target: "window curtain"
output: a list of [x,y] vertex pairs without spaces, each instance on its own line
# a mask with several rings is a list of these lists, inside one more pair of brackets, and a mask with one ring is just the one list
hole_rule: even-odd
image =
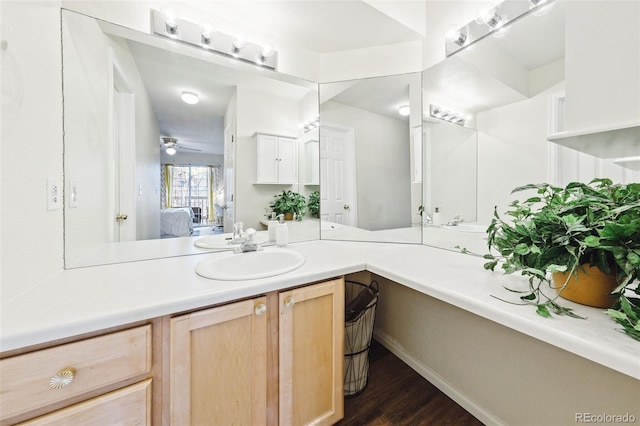
[[171,208],[172,181],[173,183],[173,166],[169,164],[164,164],[161,171],[162,177],[162,201],[161,199],[162,208]]
[[215,209],[215,205],[218,183],[218,171],[220,167],[218,164],[214,166],[209,166],[209,181],[208,188],[209,192],[208,201],[209,202],[208,209],[208,221],[214,223],[217,221]]

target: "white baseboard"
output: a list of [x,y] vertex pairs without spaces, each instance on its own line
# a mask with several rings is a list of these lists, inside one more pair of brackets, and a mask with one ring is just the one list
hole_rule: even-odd
[[466,396],[453,387],[434,371],[421,363],[415,358],[406,352],[395,340],[385,333],[378,330],[374,330],[374,338],[400,359],[432,384],[479,420],[486,425],[506,425],[505,423],[471,399]]

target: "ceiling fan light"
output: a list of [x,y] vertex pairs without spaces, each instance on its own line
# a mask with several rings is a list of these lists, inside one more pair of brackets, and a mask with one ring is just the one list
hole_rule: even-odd
[[165,150],[165,152],[169,155],[175,155],[176,153],[176,149],[173,147],[167,147]]
[[410,115],[410,107],[407,105],[405,105],[398,108],[398,114],[402,116],[406,116]]

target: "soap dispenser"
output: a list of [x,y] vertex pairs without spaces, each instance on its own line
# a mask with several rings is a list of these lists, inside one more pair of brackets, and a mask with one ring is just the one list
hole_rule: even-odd
[[286,247],[288,243],[288,229],[287,225],[284,221],[284,215],[278,215],[279,222],[276,226],[276,243],[278,247]]
[[442,219],[439,207],[435,207],[435,210],[432,217],[432,222],[433,226],[440,226],[442,223]]
[[275,212],[271,212],[269,216],[268,227],[268,234],[269,242],[274,243],[276,242],[276,228],[278,224],[278,222],[276,219],[276,214]]

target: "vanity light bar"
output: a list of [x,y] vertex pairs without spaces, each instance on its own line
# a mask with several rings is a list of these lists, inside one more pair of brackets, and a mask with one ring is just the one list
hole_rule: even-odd
[[209,51],[225,55],[266,68],[277,70],[278,53],[271,45],[265,46],[247,41],[240,37],[236,37],[218,31],[214,31],[198,24],[181,19],[168,19],[161,11],[151,10],[151,26],[154,34],[168,38]]
[[465,126],[466,121],[468,118],[468,114],[450,109],[431,104],[430,107],[430,116],[439,119],[463,126]]
[[445,37],[445,46],[446,56],[450,56],[463,49],[492,34],[499,32],[507,25],[554,2],[556,0],[506,0],[491,8],[481,11],[478,18],[457,29],[452,29]]

